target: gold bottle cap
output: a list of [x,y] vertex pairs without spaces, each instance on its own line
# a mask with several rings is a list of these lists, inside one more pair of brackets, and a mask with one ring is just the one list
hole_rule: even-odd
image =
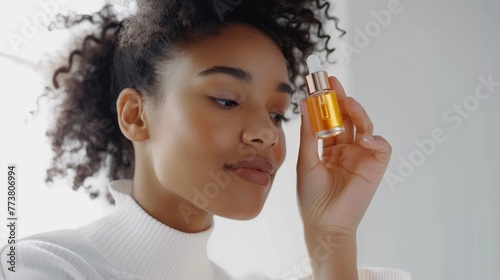
[[326,71],[318,71],[312,73],[308,75],[306,75],[306,85],[307,91],[310,96],[319,91],[330,90],[331,90],[331,88],[328,79],[328,75]]

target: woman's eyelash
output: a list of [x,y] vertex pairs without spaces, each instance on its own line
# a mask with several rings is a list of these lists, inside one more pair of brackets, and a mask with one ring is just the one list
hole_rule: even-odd
[[273,119],[274,121],[279,124],[289,122],[290,120],[290,119],[285,117],[282,115],[276,113],[272,113],[273,116],[274,114]]
[[222,107],[229,108],[233,107],[238,105],[238,103],[232,100],[226,99],[216,98],[212,98],[212,101],[218,105]]
[[[219,98],[211,97],[212,101],[217,105],[224,108],[231,108],[236,106],[239,105],[237,102],[232,100]],[[287,118],[280,114],[276,113],[271,113],[273,121],[279,124],[289,122],[290,120],[291,119]]]

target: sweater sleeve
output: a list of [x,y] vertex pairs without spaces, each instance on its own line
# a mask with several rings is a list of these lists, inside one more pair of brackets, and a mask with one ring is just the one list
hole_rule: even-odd
[[411,275],[407,272],[402,270],[390,268],[377,268],[363,267],[358,269],[358,274],[359,280],[411,280]]
[[[402,270],[395,269],[389,268],[379,268],[363,267],[358,269],[358,279],[361,280],[411,280],[411,277],[409,273]],[[299,279],[297,280],[313,280],[312,276],[310,275]]]
[[[94,271],[88,269],[89,267],[81,258],[72,252],[62,247],[44,242],[38,241],[22,241],[15,244],[15,251],[10,249],[10,245],[6,245],[0,250],[1,254],[1,264],[0,279],[11,280],[24,280],[28,279],[47,280],[59,279],[64,280],[76,279],[81,280],[88,279],[105,280]],[[79,267],[87,268],[83,273],[77,269]],[[15,258],[10,255],[13,251],[15,254]]]

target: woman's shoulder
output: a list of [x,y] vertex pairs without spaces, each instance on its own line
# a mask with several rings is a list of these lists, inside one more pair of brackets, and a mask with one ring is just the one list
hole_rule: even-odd
[[49,232],[36,234],[13,241],[2,246],[0,250],[1,256],[1,271],[2,279],[39,279],[54,279],[55,276],[58,279],[71,279],[64,275],[71,272],[67,271],[69,266],[65,265],[64,260],[62,260],[62,255],[66,258],[74,258],[75,253],[64,246],[65,241],[71,234],[71,230],[60,230]]
[[78,231],[67,229],[36,234],[16,240],[15,243],[8,243],[0,248],[1,255],[2,279],[74,279],[84,279],[77,276],[73,270],[78,261],[83,262],[76,249],[70,244],[72,240],[78,240]]
[[66,229],[36,234],[17,240],[12,244],[4,244],[0,249],[1,268],[0,273],[0,279],[16,280],[19,279],[83,279],[132,279],[136,280],[139,278],[128,275],[121,275],[117,278],[115,276],[122,273],[113,270],[99,254],[89,245],[84,236],[79,229]]
[[[15,240],[15,243],[11,244],[8,243],[2,246],[0,250],[2,252],[13,250],[17,253],[22,251],[23,253],[22,257],[30,257],[35,256],[38,254],[45,254],[53,256],[67,255],[71,255],[70,252],[77,253],[81,251],[85,251],[88,242],[82,233],[77,229],[63,229],[61,230],[57,230],[35,234]],[[2,254],[2,258],[4,258],[4,254]]]

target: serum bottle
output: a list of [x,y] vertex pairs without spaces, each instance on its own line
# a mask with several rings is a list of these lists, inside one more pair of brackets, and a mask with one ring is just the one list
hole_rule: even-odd
[[321,139],[337,135],[345,130],[340,110],[336,96],[336,93],[332,90],[328,80],[328,76],[327,72],[323,70],[319,57],[315,55],[312,55],[307,58],[308,69],[310,74],[306,76],[306,88],[308,95],[306,99],[312,122],[317,138]]

